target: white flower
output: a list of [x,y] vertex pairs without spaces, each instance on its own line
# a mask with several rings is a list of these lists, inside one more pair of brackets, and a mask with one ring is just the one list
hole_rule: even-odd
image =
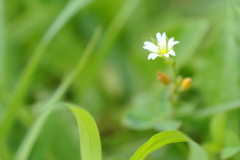
[[144,42],[144,44],[143,48],[146,49],[151,52],[148,56],[148,59],[152,59],[153,60],[158,57],[164,56],[168,58],[170,55],[174,56],[176,55],[173,49],[173,47],[174,45],[179,43],[179,41],[174,41],[174,39],[173,37],[168,40],[168,39],[165,33],[162,34],[158,33],[156,35],[157,40],[157,44],[148,41]]

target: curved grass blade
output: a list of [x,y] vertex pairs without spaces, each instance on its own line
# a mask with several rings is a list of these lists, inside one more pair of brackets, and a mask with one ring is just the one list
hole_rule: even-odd
[[79,10],[80,9],[90,2],[92,0],[81,0],[83,1],[77,0],[79,1],[70,1],[62,11],[56,19],[43,38],[37,47],[35,51],[25,69],[19,81],[9,105],[6,113],[2,123],[1,122],[0,128],[1,132],[0,133],[0,142],[2,142],[5,138],[10,129],[11,129],[14,118],[20,106],[20,104],[24,98],[33,78],[33,75],[37,68],[44,54],[44,52],[46,48],[50,42],[57,33],[67,22],[70,18],[76,14]]
[[76,105],[70,104],[66,104],[72,111],[74,114],[78,122],[78,127],[80,139],[81,159],[84,160],[100,160],[102,159],[101,150],[101,145],[100,138],[97,126],[94,120],[88,112],[81,108],[74,106]]
[[170,131],[163,132],[155,135],[137,150],[131,158],[130,160],[144,160],[147,156],[148,155],[153,152],[165,145],[173,143],[186,142],[188,142],[190,149],[189,160],[207,160],[207,156],[203,149],[196,143],[184,134],[182,132],[174,130],[172,130]]
[[101,145],[99,133],[96,124],[94,120],[88,112],[82,108],[76,106],[76,105],[68,103],[56,103],[58,104],[51,105],[49,109],[39,116],[29,131],[19,148],[16,154],[15,159],[18,160],[27,160],[34,145],[35,141],[47,119],[53,111],[62,107],[68,107],[74,114],[78,122],[78,127],[80,139],[80,149],[82,160],[100,160],[102,159],[101,150]]

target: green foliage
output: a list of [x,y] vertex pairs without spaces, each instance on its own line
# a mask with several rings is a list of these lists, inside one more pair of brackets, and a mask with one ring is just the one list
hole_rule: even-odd
[[[168,98],[169,96],[168,92],[166,91],[162,91],[159,96],[156,93],[152,92],[148,95],[149,94],[140,94],[136,96],[132,103],[132,107],[125,113],[124,124],[132,128],[140,130],[154,128],[159,131],[163,131],[177,129],[180,127],[181,123],[173,119],[172,118],[172,108]],[[157,95],[151,96],[149,95],[153,95],[151,93],[155,94]]]
[[236,109],[238,109],[240,105],[240,101],[238,100],[234,100],[236,101],[233,101],[221,104],[208,107],[206,109],[202,109],[197,112],[196,115],[199,118],[207,117],[213,115],[229,111]]
[[221,159],[228,159],[236,154],[240,151],[240,143],[239,136],[235,133],[232,131],[228,131],[226,132],[225,141],[225,148],[222,150],[221,155]]
[[222,144],[223,144],[224,137],[226,129],[226,118],[225,114],[219,114],[221,115],[217,115],[213,117],[210,125],[211,134],[213,141],[221,145]]
[[[113,0],[69,0],[25,0],[21,1],[7,0],[0,0],[0,159],[31,159],[35,160],[48,159],[66,160],[89,159],[124,160],[132,158],[140,159],[147,156],[148,160],[185,160],[190,151],[188,159],[201,160],[207,159],[203,150],[199,144],[202,144],[210,160],[228,159],[233,160],[240,160],[240,145],[239,110],[240,103],[239,64],[240,37],[239,26],[239,8],[240,4],[238,0],[203,0],[199,1],[183,0]],[[161,58],[154,60],[147,60],[148,52],[142,48],[144,42],[155,36],[156,32],[165,33],[181,43],[173,47],[176,52],[176,57],[171,57],[176,63],[176,69],[180,76],[192,78],[192,88],[182,93],[174,104],[169,101],[170,90],[157,81],[155,76],[158,69],[170,76],[170,82],[174,82],[174,74]],[[70,107],[77,119],[79,130],[75,119],[71,112],[61,109]],[[79,108],[72,104],[86,107],[85,109]],[[172,145],[165,145],[177,142],[186,142]],[[79,153],[79,135],[80,139],[80,156]],[[88,113],[94,117],[96,124]],[[103,143],[100,143],[99,133]],[[72,103],[59,103],[60,101]]]
[[50,115],[57,107],[61,106],[68,107],[74,114],[77,120],[80,140],[80,148],[82,160],[88,160],[92,159],[101,160],[101,144],[98,130],[94,120],[93,119],[89,113],[83,109],[76,106],[72,104],[64,103],[66,104],[53,104],[50,108],[40,115],[31,128],[29,132],[25,138],[18,151],[15,158],[17,160],[27,160],[32,149],[35,141],[47,119]]
[[207,160],[207,157],[204,151],[200,146],[185,135],[182,133],[181,132],[172,130],[173,131],[168,131],[160,133],[155,135],[147,142],[138,149],[131,158],[131,160],[144,160],[148,154],[149,154],[155,151],[163,146],[167,144],[174,143],[183,142],[187,142],[189,143],[190,151],[189,160]]

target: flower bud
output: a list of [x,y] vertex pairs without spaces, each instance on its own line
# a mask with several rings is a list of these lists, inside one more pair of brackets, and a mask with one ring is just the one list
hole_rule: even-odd
[[192,83],[192,79],[190,78],[184,78],[182,81],[181,85],[181,89],[184,91],[189,89],[191,87]]
[[170,83],[170,79],[164,72],[158,71],[156,75],[157,75],[157,79],[162,83],[165,85],[168,85]]

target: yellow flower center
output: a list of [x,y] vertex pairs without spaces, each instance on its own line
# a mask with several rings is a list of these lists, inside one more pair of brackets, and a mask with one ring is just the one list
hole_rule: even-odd
[[162,55],[168,53],[168,51],[166,47],[159,49],[159,54]]

